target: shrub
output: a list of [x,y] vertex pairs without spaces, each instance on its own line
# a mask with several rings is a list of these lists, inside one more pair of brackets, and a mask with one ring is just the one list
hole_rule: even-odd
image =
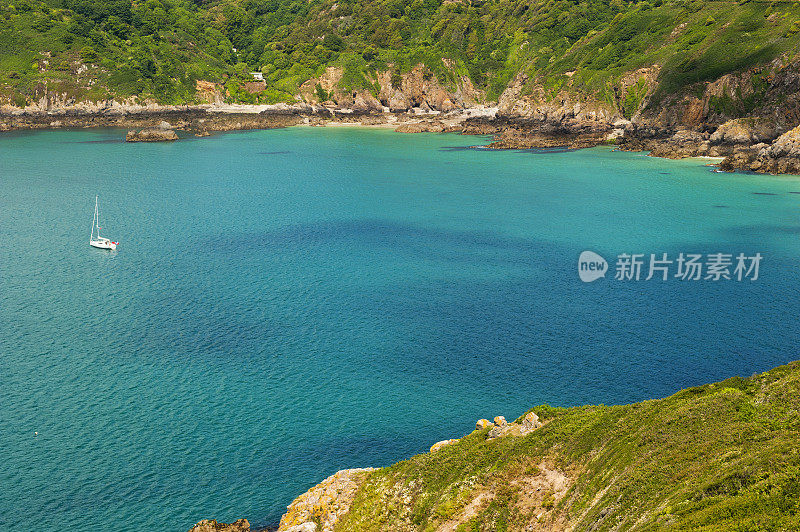
[[85,46],[80,50],[80,54],[81,60],[85,63],[96,63],[98,59],[98,55],[96,51],[90,46]]

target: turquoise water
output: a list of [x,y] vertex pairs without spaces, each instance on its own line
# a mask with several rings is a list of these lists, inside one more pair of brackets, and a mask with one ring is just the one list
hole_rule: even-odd
[[[486,139],[436,134],[405,135],[376,130],[295,128],[235,133],[168,144],[125,144],[116,130],[9,133],[0,139],[0,529],[22,521],[40,530],[112,528],[119,531],[154,529],[183,531],[202,518],[247,518],[256,525],[274,524],[293,497],[340,468],[384,465],[425,450],[434,442],[469,432],[477,418],[502,414],[512,419],[534,404],[621,403],[662,396],[691,385],[760,371],[797,358],[800,304],[800,178],[713,173],[699,161],[669,161],[601,148],[572,152],[498,152],[460,149]],[[622,282],[607,278],[586,285],[577,278],[577,256],[588,248],[613,261],[618,253],[763,253],[759,280],[752,282]],[[99,194],[103,234],[122,243],[115,254],[88,247],[95,194]]]

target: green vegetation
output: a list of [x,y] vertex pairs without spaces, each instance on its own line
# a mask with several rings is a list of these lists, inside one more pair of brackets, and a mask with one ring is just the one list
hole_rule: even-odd
[[[542,406],[533,409],[546,424],[525,437],[508,436],[487,442],[486,429],[477,431],[432,454],[420,455],[372,473],[359,491],[349,512],[337,525],[337,530],[374,530],[376,522],[385,530],[432,530],[451,518],[460,523],[457,530],[525,530],[529,523],[557,523],[575,525],[577,530],[658,530],[786,530],[800,529],[800,362],[796,362],[746,379],[735,377],[722,382],[684,390],[668,398],[621,406],[588,406],[564,409]],[[560,495],[537,481],[545,478],[543,468],[563,472],[569,480]],[[464,517],[463,509],[481,495],[480,504],[472,504],[472,513]]]
[[[322,74],[329,65],[345,69],[339,89],[377,91],[375,72],[392,70],[392,86],[398,86],[401,74],[421,63],[444,85],[453,88],[459,76],[466,76],[493,101],[518,72],[528,74],[527,94],[536,86],[544,87],[549,98],[564,88],[590,94],[619,106],[629,117],[644,100],[645,87],[638,86],[620,103],[608,92],[625,74],[646,66],[660,65],[656,99],[727,73],[766,63],[784,53],[796,54],[800,44],[800,5],[795,2],[752,2],[681,0],[534,0],[522,3],[506,0],[133,0],[0,0],[0,98],[16,102],[41,96],[44,86],[75,98],[140,97],[167,103],[195,102],[195,80],[202,79],[226,86],[231,101],[256,102],[293,101],[303,83]],[[254,95],[242,89],[251,71],[262,71],[268,88]]]
[[622,108],[624,116],[629,119],[633,116],[638,109],[648,90],[648,86],[645,78],[639,78],[635,84],[628,88],[624,98]]

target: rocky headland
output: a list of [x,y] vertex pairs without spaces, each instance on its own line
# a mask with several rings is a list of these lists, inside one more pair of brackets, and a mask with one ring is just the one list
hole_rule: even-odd
[[[340,470],[298,497],[287,507],[287,511],[282,517],[276,532],[334,532],[337,522],[348,513],[358,491],[370,474],[378,469],[370,467]],[[529,412],[517,421],[509,423],[503,416],[496,416],[492,422],[482,418],[476,422],[475,431],[479,431],[487,442],[509,436],[525,436],[544,425],[535,412]],[[251,532],[248,520],[241,519],[231,524],[219,523],[214,520],[203,520],[196,524],[189,532]],[[441,441],[433,444],[429,451],[432,455],[447,446],[459,443],[460,438]]]

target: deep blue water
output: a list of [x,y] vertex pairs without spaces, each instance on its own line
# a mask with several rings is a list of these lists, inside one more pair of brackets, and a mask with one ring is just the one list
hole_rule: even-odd
[[[482,138],[354,129],[295,128],[229,134],[168,144],[125,144],[118,130],[8,133],[0,141],[0,529],[21,521],[40,530],[97,528],[185,530],[202,518],[247,518],[256,525],[274,524],[293,497],[340,468],[385,465],[428,449],[433,442],[469,432],[478,418],[502,414],[512,419],[535,404],[621,403],[664,396],[687,386],[765,370],[796,358],[800,324],[800,178],[713,173],[698,160],[669,161],[601,148],[572,152],[501,152],[457,149],[484,142]],[[577,278],[577,256],[589,248],[614,261],[619,253],[762,253],[758,281],[615,281],[612,276],[586,285]],[[99,195],[103,234],[122,243],[115,254],[88,247],[95,193]]]

